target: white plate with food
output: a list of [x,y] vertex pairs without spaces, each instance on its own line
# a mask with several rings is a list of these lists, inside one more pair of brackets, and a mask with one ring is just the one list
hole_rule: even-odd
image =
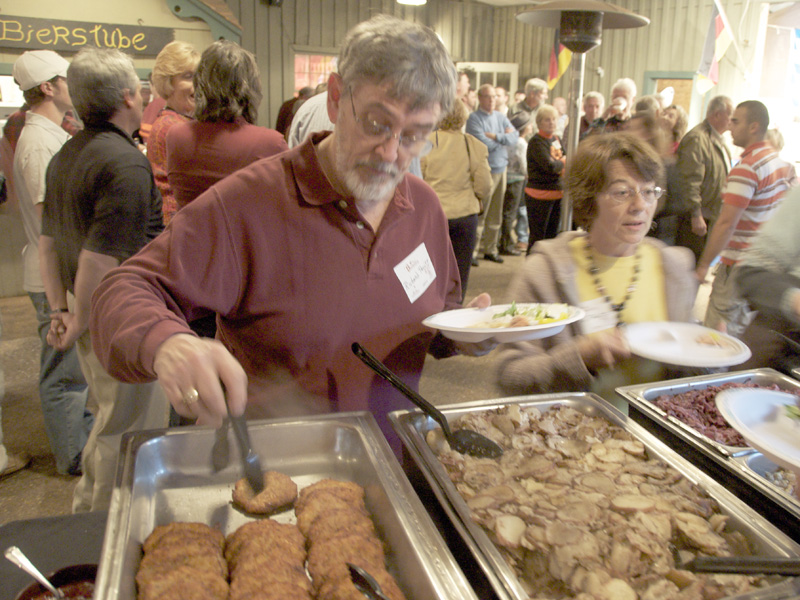
[[733,428],[740,432],[747,442],[778,465],[797,471],[800,467],[800,409],[798,396],[791,393],[753,388],[725,389],[715,397],[717,407],[723,416]]
[[742,363],[752,355],[747,345],[731,336],[697,324],[678,322],[643,322],[626,325],[624,330],[631,352],[642,357],[673,365],[706,368],[728,367]]
[[478,342],[492,338],[498,342],[503,343],[542,338],[554,335],[563,330],[566,325],[582,319],[585,314],[582,309],[565,304],[515,303],[494,305],[484,309],[476,308],[467,308],[441,312],[431,316],[423,321],[423,325],[441,331],[444,336],[457,341]]

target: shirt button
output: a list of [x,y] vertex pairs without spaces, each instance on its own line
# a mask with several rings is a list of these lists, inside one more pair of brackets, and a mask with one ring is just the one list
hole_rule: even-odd
[[359,221],[356,223],[356,227],[359,229],[364,229],[365,225],[363,222]]
[[340,200],[338,203],[339,207],[342,209],[346,209],[347,207],[347,202],[344,200]]

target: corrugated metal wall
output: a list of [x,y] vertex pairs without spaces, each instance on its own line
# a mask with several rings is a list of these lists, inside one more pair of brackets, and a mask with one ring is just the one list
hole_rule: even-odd
[[[349,27],[378,13],[386,13],[428,25],[439,33],[455,61],[511,62],[520,64],[520,82],[531,76],[546,76],[554,31],[524,24],[516,20],[516,14],[531,5],[496,8],[470,0],[428,0],[427,5],[419,7],[400,6],[393,0],[284,0],[281,7],[269,6],[265,0],[226,0],[243,26],[243,45],[254,51],[262,68],[265,96],[261,111],[261,124],[273,124],[280,104],[293,93],[293,59],[295,50],[335,52]],[[641,87],[646,72],[694,72],[698,66],[714,0],[615,0],[616,4],[651,19],[649,26],[631,30],[605,30],[602,45],[586,54],[585,91],[597,90],[607,95],[613,82],[622,77],[632,77]],[[743,82],[745,71],[759,72],[759,24],[765,18],[766,5],[745,0],[722,0],[741,50],[741,59],[733,46],[723,59],[720,84],[714,93],[729,93],[735,100],[753,96],[756,84]],[[569,79],[565,76],[552,91],[552,96],[568,94]]]
[[[584,91],[597,90],[607,96],[613,83],[621,77],[631,77],[642,88],[646,72],[680,72],[693,73],[698,67],[713,7],[713,0],[614,0],[613,3],[650,19],[650,25],[638,29],[604,31],[601,45],[587,53]],[[760,50],[763,40],[759,39],[760,24],[765,17],[766,5],[745,0],[721,0],[741,51],[741,57],[732,45],[722,60],[719,85],[711,94],[722,93],[729,95],[737,102],[757,95],[760,76],[745,83],[744,76],[748,70],[755,75],[760,72]],[[496,8],[494,20],[494,36],[496,41],[492,61],[515,62],[520,64],[520,82],[531,76],[546,76],[550,49],[553,43],[554,31],[520,23],[514,16],[526,7]],[[563,76],[550,96],[568,95],[569,79]],[[597,68],[602,68],[603,76],[598,75]]]
[[272,126],[281,103],[294,92],[294,50],[335,53],[350,27],[379,13],[391,14],[407,20],[423,23],[435,29],[450,50],[454,60],[493,61],[494,17],[496,9],[481,3],[444,0],[429,0],[427,5],[418,7],[402,6],[391,0],[285,0],[281,7],[269,6],[264,0],[226,0],[243,27],[242,44],[255,53],[261,68],[265,94],[260,113],[260,123]]

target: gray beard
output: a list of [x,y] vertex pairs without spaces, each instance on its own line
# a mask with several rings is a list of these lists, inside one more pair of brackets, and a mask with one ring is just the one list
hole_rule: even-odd
[[381,203],[391,196],[406,172],[398,170],[393,164],[389,168],[390,178],[375,182],[363,181],[354,169],[348,168],[344,163],[343,153],[336,148],[335,164],[338,172],[348,190],[359,204],[370,205]]

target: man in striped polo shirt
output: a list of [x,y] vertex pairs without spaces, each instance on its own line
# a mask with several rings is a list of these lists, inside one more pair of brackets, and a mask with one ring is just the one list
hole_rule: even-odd
[[723,194],[720,214],[710,233],[696,269],[698,280],[704,281],[711,263],[720,255],[720,264],[716,271],[704,321],[705,326],[726,330],[729,334],[740,337],[753,316],[748,305],[736,292],[731,272],[762,224],[769,220],[788,190],[789,166],[765,139],[769,123],[769,114],[765,105],[757,101],[745,101],[738,105],[731,119],[731,131],[734,144],[745,149],[740,161],[729,173]]

